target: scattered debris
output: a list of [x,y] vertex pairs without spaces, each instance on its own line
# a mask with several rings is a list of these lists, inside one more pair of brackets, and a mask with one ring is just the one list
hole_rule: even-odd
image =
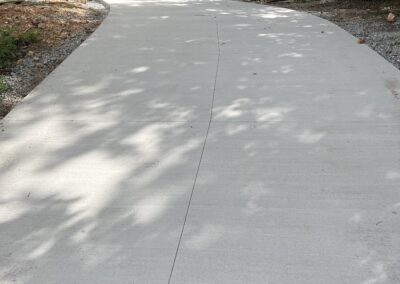
[[390,23],[395,23],[397,20],[397,16],[395,14],[391,13],[389,13],[387,17],[387,21]]

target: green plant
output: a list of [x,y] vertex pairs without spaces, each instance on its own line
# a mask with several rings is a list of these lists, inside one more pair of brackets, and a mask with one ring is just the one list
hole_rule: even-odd
[[16,38],[11,35],[11,33],[5,30],[0,30],[0,68],[8,67],[15,58],[18,47]]
[[0,76],[0,97],[6,90],[7,92],[8,87],[4,79],[4,76]]
[[34,30],[29,30],[21,34],[17,37],[17,44],[20,45],[28,45],[39,41],[39,35],[38,31]]
[[26,46],[39,41],[39,35],[38,31],[34,30],[29,30],[22,33],[16,35],[8,30],[0,30],[0,69],[10,67],[15,60],[16,60],[18,56],[18,52],[22,46]]

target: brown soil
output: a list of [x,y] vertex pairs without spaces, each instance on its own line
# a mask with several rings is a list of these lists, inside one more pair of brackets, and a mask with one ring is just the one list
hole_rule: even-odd
[[0,95],[0,119],[8,113],[11,108],[25,96],[59,64],[85,39],[94,31],[101,22],[105,14],[105,10],[97,10],[91,9],[88,5],[76,2],[69,2],[54,1],[50,2],[29,3],[27,2],[17,3],[8,3],[0,5],[0,30],[10,30],[13,34],[20,34],[27,31],[34,30],[38,32],[39,36],[39,41],[23,48],[17,55],[18,57],[14,65],[10,68],[0,70],[0,74],[8,86],[7,91]]

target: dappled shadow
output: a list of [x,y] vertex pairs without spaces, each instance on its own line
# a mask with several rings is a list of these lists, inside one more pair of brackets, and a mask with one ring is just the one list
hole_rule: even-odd
[[[399,263],[399,153],[400,131],[398,127],[399,105],[392,91],[397,89],[398,73],[365,47],[350,45],[349,35],[328,23],[294,11],[237,2],[217,1],[121,1],[113,1],[110,15],[95,34],[2,121],[0,136],[0,283],[167,283],[172,267],[205,139],[212,105],[213,118],[172,277],[172,283],[251,283],[262,280],[277,283],[321,283],[328,278],[331,283],[396,283]],[[219,67],[213,103],[214,84],[218,57]]]

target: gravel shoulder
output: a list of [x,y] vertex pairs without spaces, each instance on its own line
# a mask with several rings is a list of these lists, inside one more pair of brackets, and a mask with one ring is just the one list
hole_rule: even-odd
[[0,5],[0,29],[4,31],[9,31],[13,34],[19,34],[31,30],[38,33],[38,41],[27,46],[24,46],[19,49],[12,66],[0,69],[0,77],[3,89],[0,95],[0,119],[4,116],[53,70],[97,28],[107,14],[107,9],[102,5],[96,2],[88,2],[84,3],[76,2],[70,2],[53,1],[49,2],[32,2],[8,3]]
[[400,16],[400,1],[396,0],[382,1],[363,1],[359,0],[343,1],[327,1],[323,3],[319,0],[317,1],[309,1],[305,2],[295,1],[288,1],[276,3],[269,3],[267,4],[307,12],[328,20],[334,23],[355,36],[359,38],[359,42],[367,44],[374,50],[393,64],[396,68],[400,69],[400,19],[391,24],[387,20],[388,13],[393,13]]

